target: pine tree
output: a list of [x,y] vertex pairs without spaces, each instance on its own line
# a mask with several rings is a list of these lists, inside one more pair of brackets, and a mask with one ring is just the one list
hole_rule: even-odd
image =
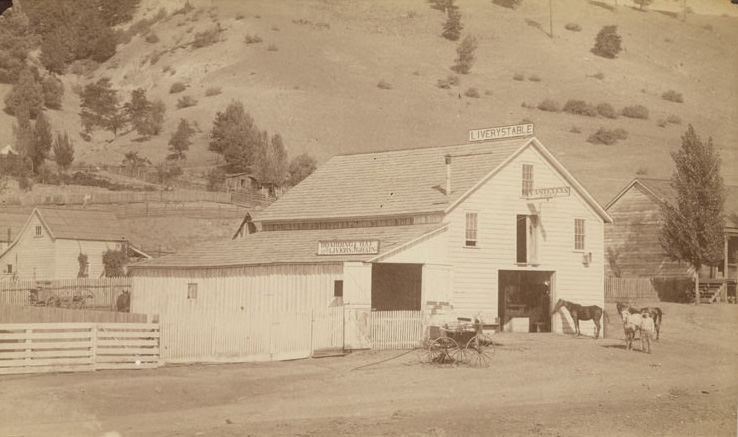
[[44,103],[44,98],[42,85],[38,81],[34,73],[29,68],[25,68],[19,73],[18,81],[9,94],[5,98],[6,111],[14,115],[17,107],[21,104],[27,105],[31,119],[35,119],[42,110]]
[[723,258],[723,234],[725,222],[723,207],[725,199],[724,183],[720,173],[720,157],[714,149],[711,138],[704,144],[698,136],[691,124],[682,138],[681,149],[671,154],[676,167],[670,182],[676,193],[675,204],[665,203],[662,207],[663,223],[660,234],[660,244],[672,260],[687,261],[694,271],[696,300],[699,304],[699,271],[702,266],[713,265]]
[[455,71],[461,74],[468,74],[475,61],[475,51],[477,47],[477,38],[471,35],[467,35],[462,41],[456,49],[457,53],[456,64],[451,68]]
[[260,131],[256,126],[252,117],[245,111],[242,103],[234,101],[227,106],[226,110],[217,113],[210,134],[209,150],[222,154],[230,171],[254,171],[254,164],[259,152],[267,140],[266,133]]
[[598,33],[595,40],[595,45],[591,51],[596,55],[607,58],[615,58],[622,49],[621,44],[622,37],[617,33],[617,26],[613,25],[609,25],[603,27]]
[[54,159],[59,169],[66,171],[74,160],[74,147],[67,133],[62,134],[58,132],[53,145]]
[[64,36],[62,32],[57,29],[51,34],[44,38],[41,45],[40,60],[43,66],[50,72],[58,74],[63,74],[66,69],[66,65],[71,59],[71,54],[68,48],[64,43]]
[[139,88],[132,91],[130,101],[123,105],[123,110],[133,129],[135,129],[141,136],[150,136],[150,121],[152,113],[152,105],[146,96],[145,90]]
[[16,149],[21,156],[24,169],[19,172],[25,174],[27,170],[32,168],[32,162],[30,158],[33,151],[34,132],[30,117],[30,112],[26,103],[21,103],[16,109],[16,123],[14,126],[14,132],[16,140]]
[[12,8],[6,11],[0,17],[0,83],[15,83],[18,79],[20,72],[24,69],[26,59],[30,50],[36,42],[36,38],[31,31],[29,24],[29,20],[21,6],[19,1]]
[[33,171],[38,174],[42,165],[48,157],[52,146],[53,138],[51,127],[46,117],[43,113],[40,113],[37,118],[33,131],[33,138],[28,156],[31,160],[33,164]]
[[295,186],[312,173],[317,168],[317,164],[314,158],[304,152],[303,154],[299,155],[292,160],[289,165],[288,174],[289,174],[287,182],[288,186]]
[[64,92],[64,86],[60,79],[53,75],[48,75],[41,81],[45,107],[52,109],[61,109],[62,105],[62,99]]
[[171,152],[167,159],[185,159],[185,153],[189,148],[192,143],[190,138],[195,132],[187,120],[181,119],[176,130],[172,135],[169,142],[169,149]]
[[277,185],[282,185],[287,177],[287,154],[280,134],[274,134],[269,142],[265,144],[258,162],[258,176],[261,181],[271,183]]
[[117,91],[113,89],[109,79],[103,78],[94,83],[86,85],[80,98],[80,102],[81,110],[80,115],[83,128],[89,133],[93,129],[97,127],[112,131],[114,135],[117,135],[117,131],[124,125],[121,110],[118,106],[118,100]]
[[461,15],[457,7],[450,5],[447,9],[447,20],[444,25],[443,28],[442,36],[447,39],[453,41],[457,41],[460,37],[461,32],[463,28],[461,21]]

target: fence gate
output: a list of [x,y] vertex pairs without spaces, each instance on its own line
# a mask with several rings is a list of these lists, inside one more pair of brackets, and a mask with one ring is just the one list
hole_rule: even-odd
[[423,315],[422,311],[372,311],[370,319],[370,337],[373,349],[381,350],[386,349],[408,349],[417,347],[422,339],[424,330]]
[[312,345],[311,347],[313,355],[318,355],[329,352],[336,351],[343,351],[345,343],[345,325],[344,306],[334,307],[325,310],[317,310],[312,313],[312,335],[311,333]]

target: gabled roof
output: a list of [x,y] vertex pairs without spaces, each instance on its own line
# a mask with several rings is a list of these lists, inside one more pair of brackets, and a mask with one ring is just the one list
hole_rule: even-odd
[[[307,178],[257,216],[255,220],[264,222],[276,221],[374,217],[447,212],[528,147],[535,147],[605,221],[610,221],[609,216],[595,200],[536,138],[517,138],[502,141],[334,156]],[[444,157],[451,155],[451,193],[445,193],[446,183],[446,166]]]
[[[646,178],[635,178],[608,202],[605,208],[607,211],[624,195],[635,186],[639,188],[657,202],[673,203],[676,199],[676,195],[675,191],[671,185],[671,181],[666,179]],[[727,225],[730,227],[738,227],[738,186],[732,185],[725,185],[725,195],[724,212],[728,221]]]
[[[158,269],[237,267],[251,265],[334,263],[349,261],[367,261],[394,250],[422,236],[444,228],[446,224],[435,224],[323,230],[258,232],[242,238],[216,241],[200,244],[185,251],[129,266],[130,270],[147,269]],[[317,242],[322,240],[379,240],[379,254],[345,255],[317,255]]]
[[101,241],[125,241],[121,231],[121,226],[113,212],[83,209],[37,208],[33,212],[38,215],[53,238],[58,239]]

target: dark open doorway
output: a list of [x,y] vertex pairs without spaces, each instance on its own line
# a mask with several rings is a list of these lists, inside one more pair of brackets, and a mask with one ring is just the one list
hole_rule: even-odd
[[419,311],[421,307],[422,264],[410,264],[378,263],[372,265],[372,282],[371,299],[372,309],[379,311],[393,311],[408,310]]
[[501,323],[501,328],[506,331],[527,332],[551,332],[551,288],[553,272],[547,271],[524,271],[500,270],[498,278],[498,313]]

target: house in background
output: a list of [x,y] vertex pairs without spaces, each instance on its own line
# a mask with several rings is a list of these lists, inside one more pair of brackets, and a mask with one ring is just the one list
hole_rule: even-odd
[[[674,203],[676,194],[669,180],[648,178],[636,178],[623,188],[606,206],[607,213],[613,218],[614,222],[605,226],[606,274],[613,276],[632,277],[689,278],[693,275],[688,263],[672,261],[661,247],[659,240],[660,229],[662,224],[661,207],[664,203]],[[726,185],[726,196],[724,208],[726,219],[726,226],[724,230],[724,258],[715,266],[706,266],[700,272],[700,279],[706,283],[710,281],[732,283],[733,293],[738,273],[736,256],[738,249],[738,186]]]
[[[348,348],[368,347],[368,321],[372,311],[425,311],[439,317],[478,316],[488,323],[500,325],[507,330],[571,332],[572,322],[564,312],[551,316],[549,312],[559,297],[585,305],[604,305],[604,224],[612,221],[602,207],[536,138],[530,137],[480,143],[335,156],[253,219],[255,232],[242,232],[233,239],[203,244],[186,251],[130,266],[133,283],[132,312],[159,314],[163,323],[176,327],[207,326],[219,331],[217,337],[209,330],[183,332],[193,346],[189,351],[168,351],[195,359],[236,359],[249,348],[245,338],[231,343],[212,343],[212,338],[232,338],[233,325],[220,327],[223,320],[244,320],[252,315],[318,310],[342,304],[346,319],[345,344]],[[582,333],[593,333],[592,322],[582,322]]]
[[[90,210],[81,210],[54,208],[36,208],[29,216],[11,244],[0,255],[0,276],[5,279],[30,280],[76,279],[82,270],[86,277],[95,278],[102,276],[104,271],[102,258],[105,251],[125,249],[133,259],[150,257],[131,246],[120,232],[121,226],[114,214],[109,212]],[[81,266],[79,259],[81,253],[87,256],[87,266]]]
[[228,191],[248,193],[257,193],[266,199],[271,198],[273,199],[282,196],[282,187],[270,182],[262,182],[255,176],[247,172],[243,172],[241,173],[234,173],[226,174],[225,179],[225,184]]

